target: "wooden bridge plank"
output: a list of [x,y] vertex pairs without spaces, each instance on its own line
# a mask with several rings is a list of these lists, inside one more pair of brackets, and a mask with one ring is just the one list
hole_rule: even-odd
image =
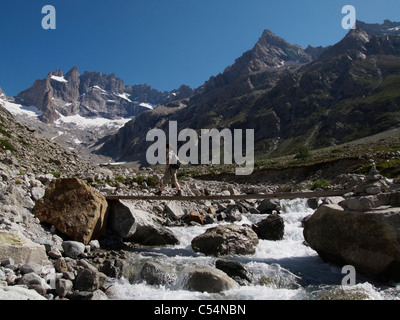
[[337,196],[342,196],[347,193],[354,192],[350,188],[349,190],[329,191],[303,192],[288,192],[265,194],[252,194],[230,195],[212,195],[190,196],[167,196],[145,195],[135,196],[123,195],[107,196],[106,199],[109,200],[164,200],[187,201],[210,200],[247,200],[270,199],[275,198],[280,199],[313,198],[317,198]]

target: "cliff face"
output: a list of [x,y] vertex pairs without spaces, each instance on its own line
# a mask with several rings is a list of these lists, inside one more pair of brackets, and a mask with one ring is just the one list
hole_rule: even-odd
[[126,86],[122,80],[118,78],[113,74],[108,75],[96,72],[84,72],[81,76],[76,65],[64,76],[62,70],[57,70],[48,74],[46,79],[35,81],[32,87],[18,94],[16,98],[17,102],[27,106],[34,106],[43,112],[41,119],[47,123],[52,123],[62,116],[78,115],[90,118],[101,117],[110,119],[125,118],[132,118],[154,106],[166,102],[174,101],[178,98],[185,98],[192,94],[192,90],[188,87],[183,86],[179,89],[171,92],[160,92],[147,85]]
[[78,114],[84,117],[93,117],[100,116],[112,119],[119,116],[124,117],[135,116],[146,108],[132,102],[124,92],[125,88],[123,81],[114,76],[91,72],[86,72],[81,76],[76,66],[64,76],[61,70],[49,73],[46,79],[35,81],[32,87],[18,94],[17,101],[25,105],[34,106],[43,112],[42,121],[50,124],[62,116],[69,116]]

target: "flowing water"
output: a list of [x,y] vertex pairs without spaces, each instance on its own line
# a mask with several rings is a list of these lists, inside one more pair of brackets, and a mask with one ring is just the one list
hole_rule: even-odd
[[[190,241],[196,236],[204,233],[206,229],[217,225],[182,227],[174,227],[170,228],[180,240],[180,244],[173,247],[148,249],[130,253],[128,272],[120,279],[113,282],[109,293],[112,299],[127,300],[194,300],[198,299],[227,300],[303,300],[325,298],[339,298],[338,294],[348,293],[347,297],[374,299],[378,300],[391,299],[400,299],[400,285],[392,284],[378,284],[360,274],[356,275],[356,286],[342,286],[342,280],[346,275],[339,267],[323,262],[314,250],[304,244],[303,230],[301,222],[304,217],[314,212],[307,205],[305,200],[281,200],[282,209],[281,214],[285,223],[285,235],[281,241],[274,241],[260,240],[255,253],[251,255],[222,257],[226,259],[241,262],[253,275],[253,280],[251,284],[219,293],[195,292],[184,289],[185,270],[189,267],[208,266],[215,267],[216,257],[207,257],[192,250]],[[172,276],[168,285],[149,285],[137,275],[141,267],[147,261],[159,262]],[[252,224],[266,218],[267,215],[243,215],[243,219],[239,224]]]

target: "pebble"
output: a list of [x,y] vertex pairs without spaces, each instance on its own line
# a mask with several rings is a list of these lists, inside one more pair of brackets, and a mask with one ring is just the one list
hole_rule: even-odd
[[62,246],[64,250],[64,254],[68,257],[75,259],[76,259],[85,252],[85,245],[82,243],[75,241],[64,241],[62,244]]
[[54,249],[53,249],[47,252],[47,253],[50,258],[57,259],[62,257],[62,255],[60,251],[56,248]]

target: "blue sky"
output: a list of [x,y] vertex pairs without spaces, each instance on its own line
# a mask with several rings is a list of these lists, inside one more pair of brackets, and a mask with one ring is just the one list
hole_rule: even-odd
[[[353,5],[357,11],[357,19],[368,23],[382,23],[384,19],[400,22],[400,0],[282,0],[276,1],[262,0],[69,0],[1,0],[0,37],[0,87],[11,97],[32,85],[34,80],[46,77],[47,73],[60,68],[65,73],[77,64],[80,72],[91,71],[115,74],[129,85],[146,83],[159,90],[171,90],[185,83],[193,88],[200,86],[211,76],[220,73],[257,42],[264,29],[268,29],[289,42],[301,45],[326,46],[334,44],[341,40],[348,31],[342,28],[341,21],[344,16],[341,12],[343,5]],[[44,30],[41,25],[43,17],[42,7],[49,4],[56,8],[56,30]]]

